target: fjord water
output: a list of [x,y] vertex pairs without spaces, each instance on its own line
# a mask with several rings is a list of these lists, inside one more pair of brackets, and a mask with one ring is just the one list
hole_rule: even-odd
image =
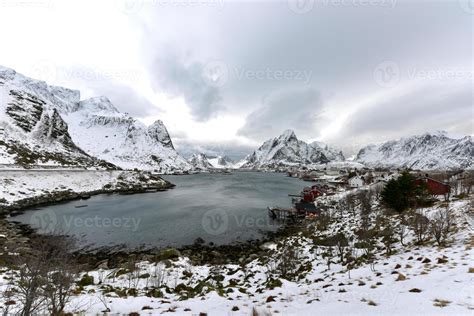
[[94,196],[87,200],[80,200],[38,208],[11,218],[12,220],[31,225],[41,233],[66,234],[76,237],[82,247],[95,248],[121,246],[129,249],[163,247],[176,247],[192,244],[199,236],[207,243],[211,242],[219,245],[261,238],[264,232],[276,230],[279,226],[268,217],[267,206],[290,206],[291,200],[287,194],[300,192],[305,185],[301,180],[290,178],[283,174],[251,172],[235,172],[231,174],[202,174],[179,176],[163,176],[167,180],[177,185],[174,189],[162,192],[128,195],[111,194]]

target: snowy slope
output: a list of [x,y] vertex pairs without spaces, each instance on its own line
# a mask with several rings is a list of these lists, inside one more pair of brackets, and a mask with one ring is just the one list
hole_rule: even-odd
[[208,160],[214,168],[234,168],[234,161],[230,158],[224,155],[225,156],[221,156],[220,155],[216,156],[208,157]]
[[[62,118],[54,105],[62,105],[67,98],[75,98],[68,94],[66,89],[47,86],[44,82],[34,82],[25,77],[18,75],[10,69],[0,68],[0,164],[43,165],[53,165],[113,168],[115,166],[90,156],[80,149],[72,139],[66,123]],[[37,93],[33,93],[31,89],[36,89]]]
[[297,166],[311,164],[319,164],[326,163],[330,161],[319,146],[312,146],[298,139],[292,130],[286,130],[278,137],[265,141],[263,145],[250,155],[245,158],[242,168],[252,168],[256,169],[263,168],[275,168],[281,166]]
[[[64,147],[51,149],[51,142],[45,139],[39,139],[33,146],[45,147],[46,151],[51,150],[60,153],[65,152],[65,146],[70,149],[74,143],[75,150],[86,156],[90,155],[107,161],[123,168],[130,169],[134,168],[152,170],[165,173],[192,169],[190,165],[175,151],[170,137],[163,123],[158,121],[148,127],[127,114],[119,112],[106,97],[98,97],[80,101],[79,91],[47,85],[45,82],[28,78],[8,68],[0,67],[0,84],[7,96],[11,90],[16,91],[21,95],[22,104],[18,108],[26,108],[24,104],[28,100],[28,115],[17,110],[13,115],[18,120],[23,120],[26,116],[30,117],[29,121],[38,120],[39,107],[43,107],[45,111],[63,131],[68,131],[68,135],[61,138]],[[3,163],[11,163],[13,158],[6,154],[4,148],[0,147],[0,158]],[[9,102],[9,97],[0,97],[0,104],[4,113]],[[21,135],[9,132],[11,139],[20,139]],[[24,122],[24,126],[29,134],[31,122]],[[12,114],[10,114],[10,122],[4,123],[11,127]],[[22,135],[26,139],[29,135]]]
[[370,145],[360,150],[355,160],[372,167],[399,167],[417,169],[472,169],[474,166],[474,144],[470,135],[460,139],[449,138],[443,131],[436,133],[427,133],[400,139],[396,141],[389,141],[379,145]]
[[208,159],[208,158],[205,154],[201,153],[197,154],[193,154],[191,158],[187,160],[193,167],[194,169],[199,170],[207,170],[214,167]]
[[342,150],[332,147],[324,143],[317,141],[310,143],[309,145],[316,148],[319,148],[327,158],[331,161],[336,161],[340,162],[345,161],[345,157],[343,154]]
[[147,170],[155,170],[165,173],[183,170],[188,170],[192,167],[175,151],[170,137],[163,123],[159,120],[147,127],[142,123],[127,114],[120,113],[106,97],[99,97],[80,101],[72,111],[63,113],[65,121],[69,124],[72,136],[79,146],[92,155],[111,162],[123,168],[130,169],[136,168]]

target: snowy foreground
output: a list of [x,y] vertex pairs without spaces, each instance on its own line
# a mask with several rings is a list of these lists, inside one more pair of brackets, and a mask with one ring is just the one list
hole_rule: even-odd
[[[188,259],[183,257],[157,262],[139,262],[135,271],[127,272],[126,268],[95,270],[87,274],[94,277],[94,284],[78,288],[67,308],[72,313],[100,314],[107,310],[111,314],[128,314],[133,312],[143,315],[154,315],[174,312],[176,315],[253,315],[472,315],[474,311],[474,255],[473,215],[472,200],[467,199],[450,202],[449,208],[455,216],[455,224],[445,247],[439,247],[430,239],[421,246],[416,246],[413,231],[409,229],[404,239],[404,247],[397,239],[392,246],[392,255],[387,256],[381,242],[377,242],[373,263],[362,263],[350,269],[348,265],[341,265],[336,249],[323,246],[314,241],[341,231],[354,238],[354,232],[360,225],[360,217],[353,212],[334,210],[333,219],[324,230],[315,226],[299,234],[265,246],[272,251],[271,256],[256,258],[248,263],[213,266],[194,266]],[[434,206],[422,210],[429,219],[447,206],[440,202]],[[0,292],[7,287],[12,271],[3,271],[0,278]],[[363,249],[350,248],[352,257],[363,258]],[[278,276],[283,268],[287,269],[287,274],[296,276],[289,281]],[[298,258],[285,268],[280,264],[290,257]],[[395,227],[400,227],[396,214],[388,221]],[[371,214],[373,224],[377,214]]]

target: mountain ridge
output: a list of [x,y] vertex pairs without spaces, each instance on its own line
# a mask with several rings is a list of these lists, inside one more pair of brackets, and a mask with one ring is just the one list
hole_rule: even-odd
[[[167,130],[162,121],[159,120],[147,126],[125,113],[121,113],[106,96],[102,96],[81,100],[79,91],[50,85],[43,81],[26,77],[12,69],[0,66],[0,106],[6,117],[1,120],[1,135],[0,163],[14,163],[19,152],[24,152],[23,156],[34,157],[33,148],[43,147],[45,155],[48,151],[54,153],[52,163],[57,163],[61,155],[82,160],[81,165],[93,166],[97,161],[105,161],[125,169],[136,169],[153,170],[163,173],[169,173],[189,170],[193,168],[176,151]],[[26,135],[47,123],[43,130],[51,130],[53,136],[59,136],[54,140],[37,137],[37,131],[30,140]],[[9,133],[8,143],[5,130],[10,131],[16,127],[21,129],[14,134]],[[75,165],[72,159],[65,162]],[[40,163],[49,163],[44,158]]]
[[390,140],[380,144],[372,144],[360,149],[355,160],[370,167],[390,167],[407,168],[425,170],[444,169],[442,170],[459,169],[469,169],[474,167],[474,144],[471,136],[467,136],[457,139],[448,137],[446,132],[441,132],[431,133],[427,132],[419,135],[415,135],[401,138],[397,140]]

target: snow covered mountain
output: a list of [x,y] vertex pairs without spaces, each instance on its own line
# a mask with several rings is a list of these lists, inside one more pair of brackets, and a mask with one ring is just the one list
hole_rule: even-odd
[[437,169],[441,170],[452,169],[472,169],[474,166],[474,144],[471,136],[467,136],[460,139],[449,138],[444,131],[437,133],[426,133],[422,135],[413,136],[394,141],[389,141],[379,145],[370,145],[360,150],[356,158],[357,161],[371,167],[396,167],[427,170],[432,170]]
[[147,127],[142,123],[127,114],[119,112],[106,97],[99,97],[80,101],[73,110],[63,112],[64,119],[69,124],[72,136],[79,146],[92,155],[111,162],[123,168],[130,169],[136,168],[147,170],[156,170],[163,173],[192,169],[187,161],[176,152],[170,137],[162,121],[158,121]]
[[[43,82],[35,82],[18,75],[12,70],[0,67],[0,164],[43,165],[54,165],[111,168],[117,168],[111,164],[90,156],[77,146],[71,136],[66,123],[50,100],[62,101],[64,89],[56,87],[48,86]],[[31,92],[37,90],[38,93]]]
[[214,168],[214,167],[210,162],[205,154],[201,153],[197,154],[193,154],[188,160],[188,162],[192,165],[195,170],[199,170],[202,171],[207,170],[210,168]]
[[309,145],[316,148],[319,148],[330,161],[334,161],[341,162],[346,160],[344,155],[343,154],[342,150],[332,147],[324,143],[317,141],[310,143]]
[[211,163],[214,168],[234,168],[234,161],[230,158],[224,155],[225,156],[223,156],[217,155],[219,156],[214,156],[208,157],[208,161]]
[[[48,85],[44,82],[26,77],[8,68],[0,67],[0,88],[4,96],[0,98],[1,114],[2,121],[0,156],[3,163],[12,163],[15,159],[9,152],[15,152],[16,157],[25,147],[32,149],[38,147],[42,151],[53,154],[56,160],[69,157],[76,159],[82,157],[95,160],[92,156],[105,160],[123,168],[130,169],[134,168],[152,170],[165,173],[192,169],[190,164],[175,151],[170,137],[163,123],[158,121],[148,127],[127,114],[119,112],[105,96],[80,101],[80,91]],[[45,138],[43,133],[38,132],[39,129],[45,131],[53,131],[49,138]],[[18,143],[21,147],[12,148],[12,143]],[[12,127],[16,127],[16,133],[12,132]],[[24,133],[19,133],[17,129],[22,129]],[[5,139],[9,139],[7,147]],[[30,138],[31,132],[34,137]]]
[[322,164],[330,162],[330,160],[325,154],[323,149],[318,146],[310,145],[298,139],[292,130],[286,130],[278,137],[265,141],[264,144],[250,155],[245,158],[245,162],[242,164],[241,168],[261,169],[262,168],[274,169],[279,167],[296,166],[315,164]]

